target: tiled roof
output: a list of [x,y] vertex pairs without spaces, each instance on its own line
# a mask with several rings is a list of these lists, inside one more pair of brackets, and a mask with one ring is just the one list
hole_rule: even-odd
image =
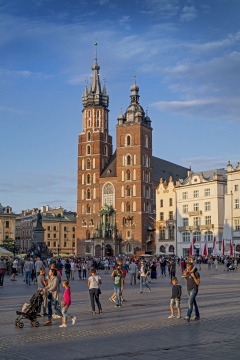
[[116,151],[110,158],[103,171],[100,177],[101,178],[116,177]]
[[[214,174],[221,175],[227,180],[226,172],[228,172],[225,169],[221,168],[222,169],[217,169],[207,170],[205,171],[192,173],[191,177],[195,176],[193,175],[198,175],[200,176],[202,174],[205,180],[209,181],[212,180]],[[181,184],[183,185],[187,183],[189,178],[187,176]]]
[[152,159],[153,177],[153,181],[160,183],[160,177],[164,180],[169,181],[169,177],[172,176],[173,181],[175,182],[179,180],[180,179],[185,179],[187,175],[188,169],[184,167],[170,162],[153,156]]

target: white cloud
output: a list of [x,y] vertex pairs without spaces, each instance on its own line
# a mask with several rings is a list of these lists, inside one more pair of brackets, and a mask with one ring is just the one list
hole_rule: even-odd
[[2,106],[0,106],[0,111],[13,113],[18,114],[23,114],[24,112],[24,111],[10,107]]
[[125,30],[131,30],[130,21],[130,16],[126,15],[122,17],[119,21],[120,27],[121,25],[124,29]]
[[210,156],[204,156],[192,157],[181,159],[183,163],[185,163],[187,167],[191,164],[192,171],[197,172],[211,169],[222,168],[226,169],[227,167],[228,162],[230,159],[232,164],[235,163],[236,165],[239,160],[240,162],[240,153],[238,154],[228,154],[224,153],[218,156],[208,157]]
[[139,4],[143,5],[144,9],[142,12],[149,15],[157,15],[164,19],[169,19],[175,16],[178,12],[180,8],[179,1],[180,0],[150,0],[142,1],[140,0]]
[[197,16],[197,12],[196,8],[192,5],[191,6],[185,5],[187,6],[184,6],[180,15],[180,21],[183,22],[190,21],[194,20]]

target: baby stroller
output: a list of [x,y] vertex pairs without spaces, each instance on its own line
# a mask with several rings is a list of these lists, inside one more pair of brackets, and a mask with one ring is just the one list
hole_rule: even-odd
[[231,271],[235,271],[236,270],[234,265],[232,263],[230,266],[229,264],[228,270]]
[[26,302],[23,306],[22,311],[16,311],[17,316],[18,315],[16,320],[15,321],[15,326],[22,328],[24,327],[24,323],[20,321],[23,319],[27,319],[31,321],[31,326],[38,327],[39,327],[39,323],[37,320],[37,316],[40,312],[41,310],[41,306],[43,301],[42,292],[41,290],[37,290],[34,294],[30,300],[30,304],[26,304]]

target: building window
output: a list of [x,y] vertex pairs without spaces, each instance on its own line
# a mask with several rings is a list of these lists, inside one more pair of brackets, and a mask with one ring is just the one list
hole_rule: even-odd
[[184,214],[188,213],[188,205],[186,204],[184,205],[183,206],[183,212]]
[[199,203],[194,203],[194,211],[199,211]]
[[160,221],[163,221],[164,219],[164,212],[160,212]]
[[163,199],[161,199],[160,202],[160,207],[163,207]]
[[91,133],[89,131],[87,134],[87,141],[90,141],[91,139]]
[[64,247],[67,247],[67,242],[64,242]]
[[47,242],[48,248],[50,247],[50,241]]
[[65,225],[64,229],[65,233],[67,231],[67,227]]
[[188,232],[184,232],[182,235],[183,242],[190,242],[190,233]]
[[235,191],[238,191],[239,189],[239,185],[235,185],[234,188]]
[[205,189],[205,196],[210,196],[210,189],[208,188],[209,189]]
[[50,226],[49,227],[48,225],[47,230],[50,231]]
[[56,238],[56,234],[53,234],[53,237]]
[[194,198],[198,198],[199,196],[199,190],[195,190],[193,194],[194,196]]
[[48,238],[50,238],[50,234],[48,232]]
[[92,218],[90,221],[90,226],[93,226],[94,224],[94,222]]
[[183,218],[183,227],[189,226],[189,219],[187,218]]
[[87,190],[87,194],[86,192],[87,196],[86,198],[89,199],[91,199],[91,192],[89,187]]
[[131,156],[129,155],[127,155],[126,159],[126,163],[127,167],[129,165],[131,165]]
[[72,231],[75,232],[75,227],[74,228],[73,226]]
[[56,248],[56,242],[54,240],[53,245],[53,247]]
[[130,171],[131,170],[127,170],[126,175],[126,181],[130,181],[131,180]]
[[173,220],[173,211],[170,211],[169,214],[169,220]]
[[148,147],[148,137],[149,136],[145,135],[145,147]]
[[199,231],[197,231],[193,233],[193,236],[196,242],[200,242],[201,234],[201,232]]
[[159,238],[160,240],[164,240],[165,238],[165,228],[159,228]]
[[53,228],[53,231],[57,231],[57,229],[55,225]]
[[205,236],[207,236],[208,240],[208,242],[213,242],[213,233],[211,231],[207,231],[206,233],[205,231]]
[[188,192],[183,192],[183,199],[188,199]]
[[90,214],[90,205],[88,204],[86,208],[86,213],[89,214]]
[[67,237],[67,234],[64,234],[64,239],[68,238]]
[[107,145],[105,145],[104,150],[104,155],[107,156],[108,154],[108,150],[107,152],[108,148],[107,150]]
[[175,227],[171,226],[169,228],[169,239],[174,239],[174,228]]
[[235,231],[240,231],[240,220],[238,219],[236,219],[235,222]]
[[7,219],[6,224],[6,228],[7,228],[11,227],[9,225],[9,221]]
[[72,248],[75,248],[75,241],[73,241],[72,244]]
[[91,149],[90,145],[87,145],[87,153],[88,155],[91,154]]
[[211,209],[211,202],[205,202],[205,211],[210,211]]
[[113,207],[115,206],[115,201],[114,186],[110,183],[106,183],[103,188],[103,205],[106,204]]
[[199,226],[200,224],[200,217],[195,217],[193,218],[194,226]]
[[126,140],[126,146],[131,146],[131,139],[130,135],[127,135]]
[[205,216],[205,225],[211,225],[211,216]]
[[126,207],[126,212],[130,212],[130,202],[127,202]]
[[130,186],[127,186],[126,191],[126,196],[129,197],[131,196],[131,191]]
[[86,179],[86,184],[90,184],[91,182],[91,178],[90,174],[87,174]]
[[235,208],[238,209],[239,209],[239,199],[235,199]]
[[173,206],[173,199],[171,197],[169,200],[169,206]]
[[86,221],[87,220],[83,219],[82,224],[82,226],[86,226]]
[[90,163],[90,159],[87,159],[86,164],[86,169],[90,169],[91,168]]

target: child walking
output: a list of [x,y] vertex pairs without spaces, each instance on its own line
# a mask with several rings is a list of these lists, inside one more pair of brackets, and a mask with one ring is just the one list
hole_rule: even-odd
[[180,300],[182,292],[182,288],[181,287],[178,283],[178,279],[175,277],[173,277],[172,282],[173,285],[172,290],[172,296],[170,301],[170,305],[171,315],[167,318],[173,318],[175,317],[174,312],[174,305],[176,304],[177,309],[178,311],[178,315],[177,317],[178,319],[181,318]]
[[74,325],[76,321],[76,317],[71,316],[69,315],[67,316],[67,311],[69,307],[71,304],[71,294],[70,289],[69,282],[70,281],[66,280],[62,283],[65,290],[63,297],[63,301],[61,303],[62,321],[62,325],[58,326],[61,327],[67,327],[67,317],[69,317],[70,317],[72,321],[72,325]]

